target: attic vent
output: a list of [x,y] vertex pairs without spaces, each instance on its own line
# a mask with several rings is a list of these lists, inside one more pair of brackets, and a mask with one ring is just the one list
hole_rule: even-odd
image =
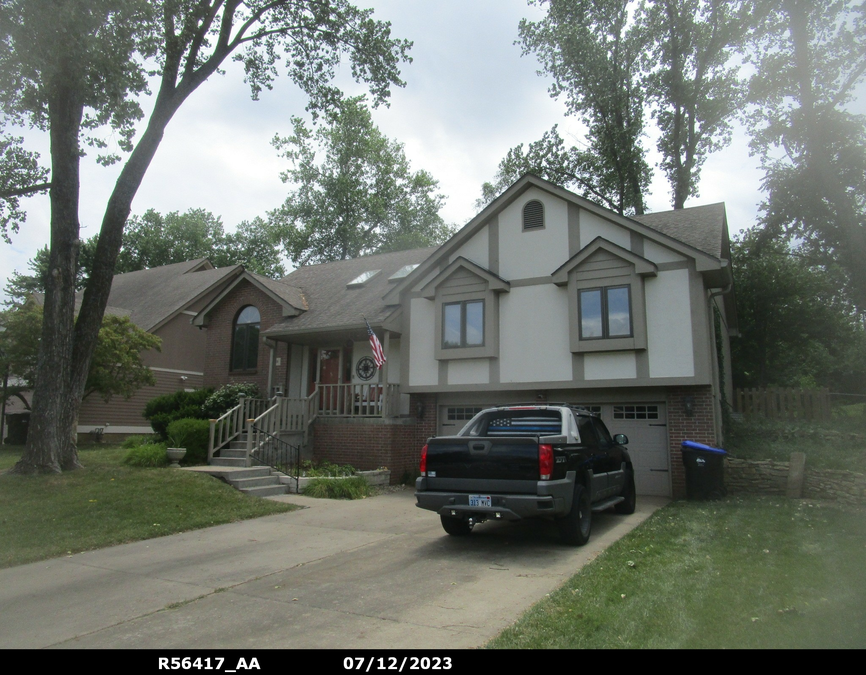
[[402,267],[396,272],[389,277],[389,281],[395,281],[404,278],[410,274],[413,270],[419,266],[418,264],[410,264]]
[[542,203],[538,200],[532,200],[525,205],[523,211],[523,229],[526,230],[544,228],[544,208]]
[[364,272],[355,278],[347,284],[347,288],[352,288],[361,287],[382,270],[377,269]]

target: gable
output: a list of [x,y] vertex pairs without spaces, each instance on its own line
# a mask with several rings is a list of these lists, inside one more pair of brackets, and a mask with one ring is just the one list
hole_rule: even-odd
[[[484,244],[487,243],[486,269],[510,282],[538,279],[548,275],[593,240],[600,237],[654,263],[693,264],[695,269],[704,275],[708,287],[717,288],[727,285],[731,277],[728,261],[722,258],[727,235],[724,206],[720,204],[630,218],[620,215],[532,175],[526,175],[508,189],[437,250],[433,255],[385,296],[386,304],[398,304],[401,292],[420,289],[420,280],[428,279],[440,269],[462,255],[481,264],[485,260]],[[523,227],[523,207],[532,200],[539,200],[544,206],[544,226],[528,230]],[[681,235],[686,241],[675,238],[671,232]]]

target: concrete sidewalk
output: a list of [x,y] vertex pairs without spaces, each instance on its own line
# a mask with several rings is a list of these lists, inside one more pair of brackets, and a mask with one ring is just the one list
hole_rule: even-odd
[[291,494],[277,499],[310,507],[303,510],[144,541],[11,568],[0,571],[0,648],[455,648],[480,646],[512,622],[527,608],[562,583],[588,561],[668,501],[660,498],[639,498],[635,515],[595,514],[591,543],[579,549],[560,545],[552,523],[482,523],[468,538],[445,535],[435,514],[415,508],[411,490],[353,502],[317,500]]

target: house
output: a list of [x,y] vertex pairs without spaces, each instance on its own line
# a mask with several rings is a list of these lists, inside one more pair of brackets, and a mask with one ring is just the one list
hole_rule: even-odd
[[[598,412],[612,431],[629,435],[639,493],[678,496],[685,492],[680,445],[685,438],[713,445],[722,442],[722,401],[731,397],[728,339],[737,329],[726,218],[723,203],[628,218],[529,174],[514,184],[440,247],[383,254],[299,268],[278,283],[244,272],[200,310],[193,323],[208,329],[204,385],[215,386],[227,381],[250,380],[288,401],[305,402],[313,456],[366,469],[387,465],[395,478],[415,470],[421,446],[429,435],[454,433],[480,409],[497,404],[544,401],[577,403]],[[373,361],[366,325],[370,323],[388,359],[380,370]]]
[[114,276],[106,313],[125,315],[140,328],[162,338],[161,351],[150,351],[142,353],[142,360],[153,372],[157,384],[140,389],[129,400],[116,396],[106,403],[96,393],[85,398],[79,411],[78,434],[86,434],[96,429],[103,429],[106,435],[147,434],[153,431],[142,415],[146,403],[154,397],[183,389],[191,390],[203,387],[205,364],[206,334],[191,324],[191,319],[229,283],[244,271],[241,264],[217,269],[206,259],[198,259]]

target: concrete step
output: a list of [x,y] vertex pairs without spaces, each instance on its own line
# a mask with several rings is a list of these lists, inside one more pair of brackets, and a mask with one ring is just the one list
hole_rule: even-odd
[[210,464],[214,466],[235,467],[247,467],[247,458],[231,458],[215,457],[210,460]]
[[243,491],[247,488],[256,487],[262,487],[266,486],[279,485],[280,481],[279,477],[271,475],[264,475],[266,476],[254,477],[232,478],[230,481],[233,486]]
[[261,497],[284,494],[288,494],[288,485],[279,484],[278,485],[244,488],[240,491],[255,496]]
[[245,448],[243,449],[223,448],[220,452],[220,457],[227,458],[246,458],[247,454]]

